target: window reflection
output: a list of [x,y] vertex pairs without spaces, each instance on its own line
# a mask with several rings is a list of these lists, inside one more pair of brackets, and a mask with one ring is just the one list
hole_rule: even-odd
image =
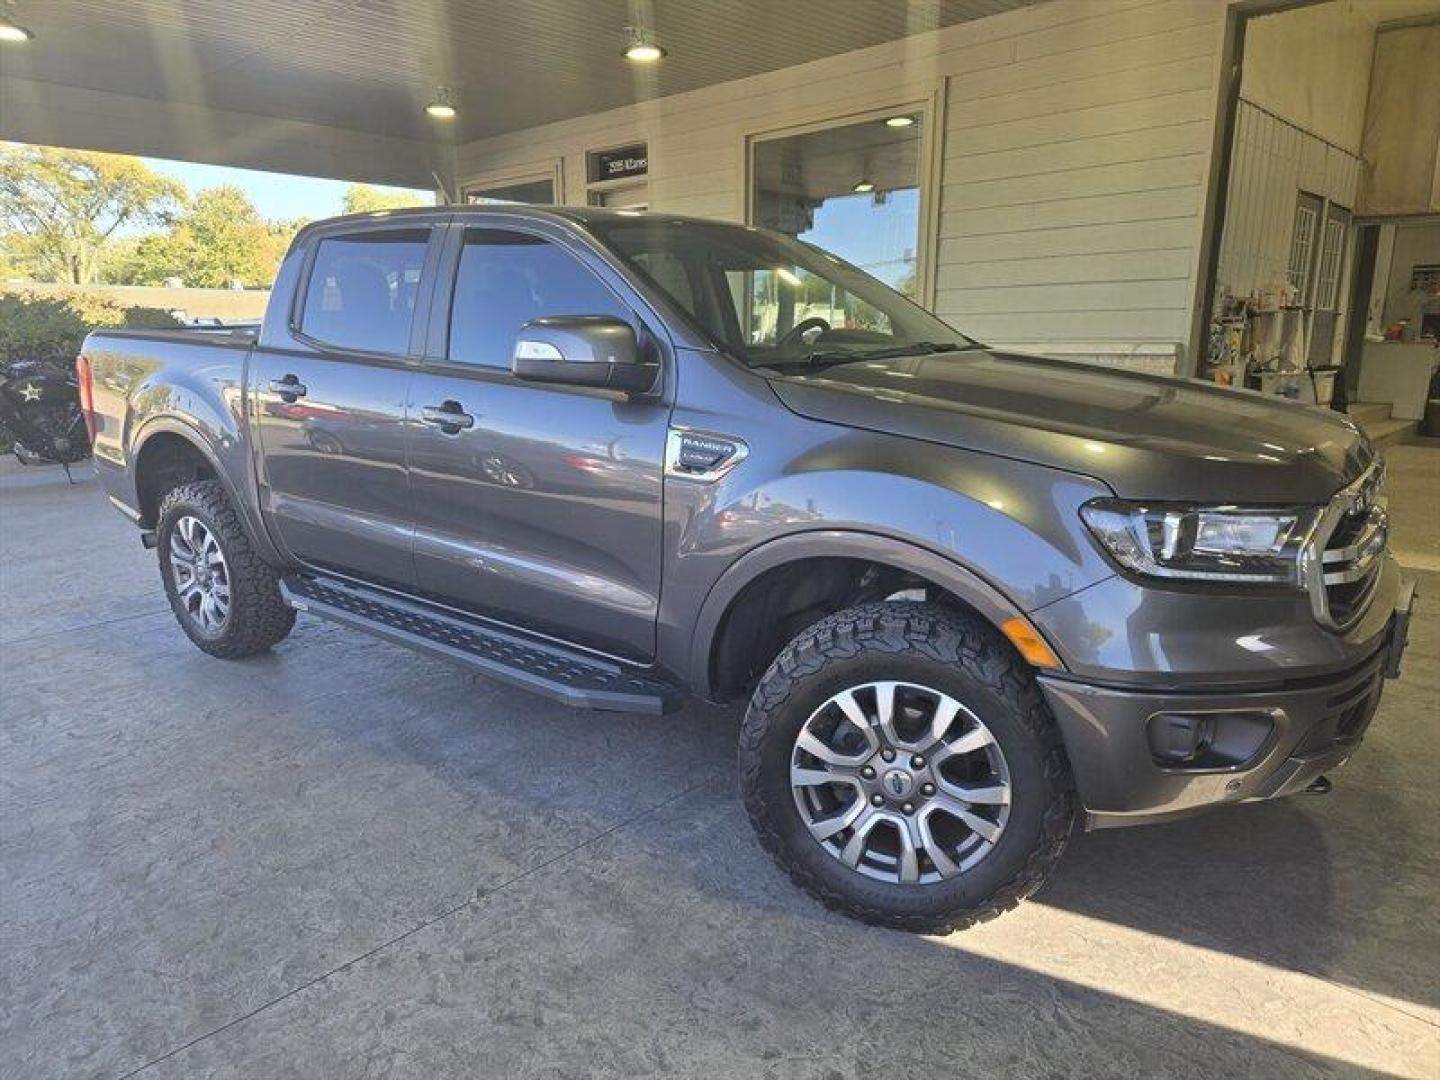
[[914,115],[912,124],[890,123],[899,117],[871,119],[804,134],[759,140],[754,147],[753,201],[755,224],[776,230],[832,251],[907,295],[917,296],[917,252],[919,240],[919,196],[921,117]]

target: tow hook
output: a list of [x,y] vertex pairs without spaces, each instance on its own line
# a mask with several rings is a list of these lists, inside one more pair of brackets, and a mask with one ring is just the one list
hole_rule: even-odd
[[1322,775],[1315,780],[1303,790],[1301,794],[1318,795],[1325,795],[1330,793],[1333,788],[1333,784],[1327,777]]
[[143,547],[147,550],[152,550],[156,548],[158,544],[158,538],[157,531],[153,529],[150,529],[141,531],[140,538]]

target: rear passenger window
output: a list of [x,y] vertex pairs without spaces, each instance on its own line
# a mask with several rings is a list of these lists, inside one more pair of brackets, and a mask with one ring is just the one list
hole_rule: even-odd
[[449,355],[454,361],[508,369],[520,330],[528,320],[546,316],[608,315],[634,323],[633,315],[608,287],[573,255],[552,242],[535,236],[506,230],[474,229],[468,230],[457,274],[452,304]]
[[313,262],[301,320],[301,332],[326,344],[363,351],[404,355],[408,351],[412,322],[430,230],[426,229],[362,233],[321,239]]

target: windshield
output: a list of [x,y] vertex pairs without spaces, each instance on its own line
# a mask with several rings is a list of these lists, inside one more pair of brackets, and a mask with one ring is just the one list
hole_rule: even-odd
[[718,223],[639,218],[589,222],[590,231],[609,249],[665,293],[719,345],[752,366],[806,365],[884,358],[974,346],[973,342],[880,281],[814,246],[767,231]]

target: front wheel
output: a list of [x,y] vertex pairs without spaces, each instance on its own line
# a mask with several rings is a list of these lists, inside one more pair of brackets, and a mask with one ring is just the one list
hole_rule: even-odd
[[1030,670],[996,631],[976,616],[928,604],[878,603],[838,613],[805,630],[782,651],[757,686],[741,728],[740,766],[746,806],[761,842],[797,883],[829,907],[871,923],[929,934],[960,929],[1010,909],[1038,888],[1062,853],[1075,817],[1074,787],[1060,737]]
[[157,548],[164,587],[177,620],[194,644],[210,655],[228,660],[261,653],[287,636],[295,623],[295,612],[283,601],[276,572],[258,556],[239,517],[219,481],[209,480],[182,485],[169,492],[161,505],[157,530]]

